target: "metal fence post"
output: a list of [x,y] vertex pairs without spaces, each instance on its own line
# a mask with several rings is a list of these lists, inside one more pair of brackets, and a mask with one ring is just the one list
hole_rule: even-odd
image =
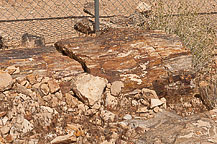
[[95,29],[96,35],[99,31],[99,0],[94,0],[95,2]]

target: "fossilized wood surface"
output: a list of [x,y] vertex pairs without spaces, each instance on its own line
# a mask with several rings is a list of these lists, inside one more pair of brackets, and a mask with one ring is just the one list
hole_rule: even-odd
[[83,72],[82,68],[81,68],[79,63],[77,61],[73,61],[68,57],[63,55],[56,51],[54,47],[43,47],[39,48],[32,48],[12,49],[0,51],[0,69],[4,69],[8,67],[9,66],[14,65],[15,67],[19,67],[20,71],[19,75],[14,74],[13,77],[15,78],[18,76],[24,76],[28,74],[33,73],[50,77],[58,78],[64,76],[70,75],[73,73],[77,74],[75,73]]
[[173,35],[168,35],[161,31],[146,31],[131,29],[111,29],[105,33],[96,37],[85,37],[75,38],[59,41],[55,45],[56,49],[64,54],[77,61],[81,64],[84,71],[89,73],[107,78],[111,82],[115,80],[122,80],[125,85],[125,90],[131,90],[137,88],[147,87],[151,87],[153,82],[163,78],[168,77],[168,73],[174,73],[182,71],[190,71],[191,67],[191,55],[189,51],[183,46],[180,40],[177,36]]

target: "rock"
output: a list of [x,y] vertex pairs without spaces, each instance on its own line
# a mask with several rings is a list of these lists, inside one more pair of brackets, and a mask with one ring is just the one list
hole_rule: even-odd
[[138,101],[134,100],[133,99],[131,103],[133,107],[138,106],[139,105]]
[[5,116],[7,113],[8,112],[2,111],[4,112],[0,112],[0,118]]
[[124,120],[128,120],[132,119],[132,116],[130,114],[126,114],[123,118]]
[[19,67],[15,67],[14,65],[7,67],[5,71],[6,72],[8,72],[10,74],[18,74],[20,71]]
[[29,142],[29,144],[34,144],[38,143],[39,140],[37,139],[31,139]]
[[170,69],[173,74],[176,71],[186,70],[187,71],[191,70],[191,62],[192,56],[188,50],[184,48],[181,42],[177,36],[173,35],[169,35],[161,31],[148,31],[138,30],[127,28],[126,29],[122,28],[123,29],[110,29],[105,33],[95,37],[78,37],[66,40],[62,40],[55,43],[55,46],[58,51],[80,63],[80,64],[84,71],[93,75],[102,77],[108,79],[108,81],[121,81],[124,83],[124,87],[122,90],[123,94],[127,92],[131,91],[135,89],[140,89],[146,87],[151,87],[155,81],[163,78],[168,77],[167,72],[168,70],[164,67],[171,67]]
[[41,47],[45,45],[45,39],[42,37],[26,33],[24,34],[23,34],[21,39],[22,39],[21,43],[23,47],[24,46],[29,48],[40,47]]
[[112,84],[110,83],[108,83],[106,87],[109,89],[110,89]]
[[116,81],[112,83],[111,88],[111,94],[114,96],[118,96],[120,93],[123,86],[124,88],[124,83],[120,81]]
[[19,93],[21,93],[28,96],[33,97],[33,92],[29,89],[26,88],[26,87],[19,84],[15,84],[14,89]]
[[33,74],[29,74],[31,75],[27,75],[26,78],[30,83],[32,85],[36,83],[37,81],[37,75]]
[[49,90],[50,88],[50,93],[52,93],[52,94],[58,91],[60,88],[59,84],[57,83],[53,80],[49,80],[48,82]]
[[59,113],[56,111],[56,110],[46,106],[40,106],[40,107],[43,111],[55,114]]
[[5,138],[5,139],[7,143],[12,143],[13,141],[13,139],[12,135],[8,134]]
[[142,91],[143,97],[146,101],[150,102],[151,99],[158,99],[158,97],[155,91],[154,90],[146,89],[148,88],[143,88]]
[[34,128],[33,124],[32,124],[27,120],[25,118],[22,124],[22,132],[25,133],[30,131]]
[[162,106],[160,105],[164,104],[161,100],[157,99],[151,99],[151,103],[150,108],[155,108],[153,107]]
[[32,84],[32,88],[39,89],[41,84],[42,83],[37,83],[33,85]]
[[148,112],[148,108],[146,107],[139,107],[136,112],[139,113],[144,113]]
[[78,102],[77,98],[75,98],[75,97],[68,93],[65,94],[66,102],[69,106],[73,108],[74,107],[78,105],[79,104],[79,100]]
[[144,2],[140,2],[136,8],[136,10],[140,12],[141,13],[146,13],[151,11],[151,6]]
[[82,101],[84,103],[88,105],[93,105],[96,101],[100,100],[103,92],[108,82],[106,79],[99,77],[98,77],[85,73],[81,74],[79,74],[72,83],[72,88],[75,93]]
[[100,115],[103,119],[104,121],[109,122],[107,121],[113,122],[115,120],[116,116],[115,114],[111,112],[106,110],[102,110]]
[[50,142],[52,144],[56,144],[71,143],[76,142],[76,137],[72,134],[67,134],[69,135],[59,136],[57,137]]
[[48,95],[49,93],[49,88],[47,84],[41,84],[40,87],[41,92],[45,95]]
[[82,103],[80,103],[77,105],[79,110],[84,112],[85,111],[89,108],[88,106]]
[[139,99],[139,101],[142,105],[147,106],[151,105],[149,103],[149,102],[143,99]]
[[103,102],[104,101],[100,100],[96,102],[95,102],[93,106],[91,106],[92,109],[96,109],[97,110],[101,108],[102,108]]
[[8,48],[4,43],[3,38],[0,34],[0,50],[2,49],[5,50],[3,49]]
[[84,18],[82,19],[75,23],[77,24],[74,25],[74,29],[77,31],[87,35],[90,34],[91,34],[95,33],[94,26],[94,22],[93,21],[88,19],[89,18]]
[[12,84],[13,84],[13,80],[11,76],[11,75],[6,72],[0,70],[0,92],[3,91],[4,91],[11,88]]
[[44,77],[41,81],[41,83],[49,83],[47,82],[51,79],[48,77]]
[[157,107],[154,107],[153,111],[156,113],[160,111],[160,108],[156,106]]
[[25,80],[23,80],[20,84],[23,86],[28,87],[29,83],[29,81]]
[[73,131],[74,136],[78,137],[84,135],[84,133],[82,129],[82,126],[78,124],[70,123],[71,124],[67,124],[66,129],[68,133],[72,133]]
[[51,103],[52,103],[52,107],[55,107],[59,105],[58,98],[54,96],[53,98],[52,96]]
[[62,92],[56,92],[55,95],[59,100],[62,100],[63,96]]
[[60,83],[60,89],[62,94],[69,93],[69,92],[71,89],[71,83],[68,81],[65,82],[65,81],[61,82]]
[[110,93],[107,93],[106,96],[105,105],[108,109],[112,110],[116,109],[118,105],[118,101],[117,97],[112,96]]
[[4,126],[0,128],[1,133],[4,135],[8,133],[9,133],[10,129],[10,127],[8,126]]

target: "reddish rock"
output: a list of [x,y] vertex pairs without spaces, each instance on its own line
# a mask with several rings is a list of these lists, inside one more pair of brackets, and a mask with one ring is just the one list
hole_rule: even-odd
[[86,37],[74,38],[60,41],[55,44],[56,49],[64,54],[77,61],[81,64],[83,70],[94,75],[100,76],[106,78],[111,82],[119,80],[124,82],[124,89],[128,91],[137,88],[149,87],[152,86],[152,82],[161,78],[167,77],[167,72],[174,72],[182,70],[189,70],[191,67],[191,55],[189,51],[184,47],[177,36],[173,35],[169,35],[161,31],[146,31],[131,29],[110,29],[107,33],[100,35],[96,37]]
[[31,73],[36,74],[42,76],[52,77],[56,79],[60,78],[67,75],[73,76],[71,75],[76,74],[83,71],[78,62],[74,61],[73,61],[68,57],[63,55],[56,51],[54,47],[44,47],[42,48],[36,48],[30,49],[32,48],[13,49],[5,50],[6,51],[1,51],[0,56],[0,69],[5,69],[9,66],[14,65],[15,67],[19,67],[20,71],[19,75],[17,75],[13,74],[13,78],[19,77],[21,76],[25,76]]
[[33,84],[31,85],[35,84],[37,81],[37,75],[33,74],[28,75],[26,76],[27,80],[31,83],[29,84]]
[[59,84],[53,80],[49,80],[48,83],[49,88],[51,93],[53,93],[57,92],[60,88]]

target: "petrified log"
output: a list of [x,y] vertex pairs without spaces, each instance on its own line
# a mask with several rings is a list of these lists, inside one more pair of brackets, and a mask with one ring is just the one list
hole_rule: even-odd
[[176,73],[182,71],[190,71],[191,67],[191,61],[192,57],[190,53],[181,43],[179,38],[175,35],[169,35],[161,31],[147,31],[131,29],[111,29],[105,33],[96,37],[77,37],[65,40],[58,41],[55,45],[56,49],[64,54],[77,61],[81,64],[83,70],[94,75],[100,76],[106,78],[111,82],[116,80],[120,80],[124,82],[124,87],[125,91],[129,91],[133,89],[153,86],[153,82],[157,80],[162,79],[168,78],[168,73]]

